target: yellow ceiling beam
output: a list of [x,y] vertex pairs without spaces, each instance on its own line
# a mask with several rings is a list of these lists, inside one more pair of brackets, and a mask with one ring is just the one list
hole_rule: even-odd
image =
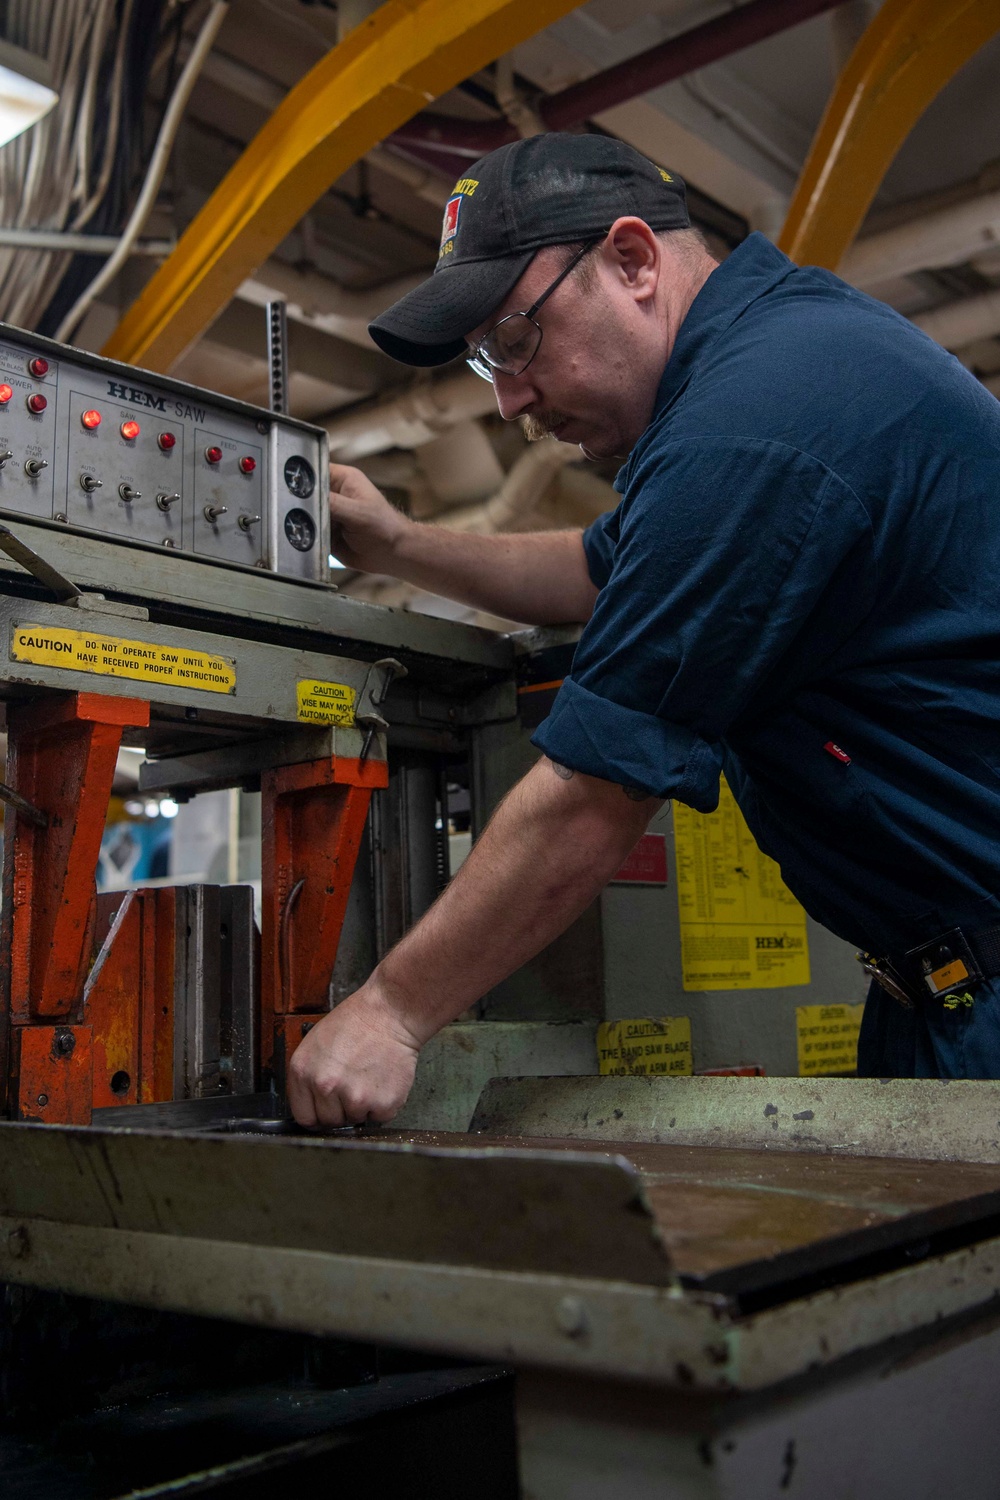
[[389,0],[319,62],[288,95],[223,180],[108,340],[103,354],[164,372],[210,324],[247,277],[254,272],[323,193],[352,165],[399,126],[471,74],[576,8],[577,0]]
[[855,236],[891,162],[917,120],[946,83],[1000,28],[1000,0],[886,0],[858,43],[836,85],[806,160],[779,243],[794,261],[835,269]]

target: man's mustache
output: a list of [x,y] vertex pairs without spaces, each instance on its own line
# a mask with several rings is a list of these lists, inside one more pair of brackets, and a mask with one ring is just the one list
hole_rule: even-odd
[[550,435],[557,428],[570,419],[565,414],[558,412],[547,412],[539,414],[529,414],[522,417],[522,428],[526,437],[529,442],[539,441]]

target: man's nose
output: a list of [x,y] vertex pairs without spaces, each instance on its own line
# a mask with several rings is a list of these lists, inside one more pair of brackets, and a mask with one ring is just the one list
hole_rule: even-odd
[[505,421],[512,421],[529,412],[538,401],[539,395],[527,373],[512,375],[494,370],[493,377],[494,389],[500,414]]

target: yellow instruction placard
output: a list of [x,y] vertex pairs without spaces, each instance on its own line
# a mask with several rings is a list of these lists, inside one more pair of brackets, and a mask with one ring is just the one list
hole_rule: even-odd
[[692,1074],[691,1030],[689,1017],[664,1017],[604,1022],[597,1027],[597,1047],[600,1074],[607,1076],[686,1076]]
[[673,811],[684,990],[769,988],[809,984],[810,973],[805,911],[782,881],[778,865],[759,850],[725,779],[721,780],[719,808],[712,814],[701,814],[675,801]]
[[303,721],[330,725],[353,726],[356,690],[348,685],[311,679],[297,681],[297,717]]
[[191,649],[111,636],[96,630],[80,630],[29,624],[12,626],[10,657],[15,661],[79,672],[226,694],[236,692],[236,662],[230,658]]
[[858,1040],[864,1004],[813,1005],[796,1008],[798,1066],[799,1076],[854,1073],[857,1067]]

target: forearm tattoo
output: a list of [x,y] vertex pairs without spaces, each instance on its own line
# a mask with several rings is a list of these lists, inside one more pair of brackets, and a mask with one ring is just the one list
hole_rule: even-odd
[[[620,788],[630,800],[637,802],[649,800],[649,795],[644,789],[634,786],[625,785]],[[576,775],[573,769],[553,760],[548,760],[551,768],[559,778],[568,781]]]

